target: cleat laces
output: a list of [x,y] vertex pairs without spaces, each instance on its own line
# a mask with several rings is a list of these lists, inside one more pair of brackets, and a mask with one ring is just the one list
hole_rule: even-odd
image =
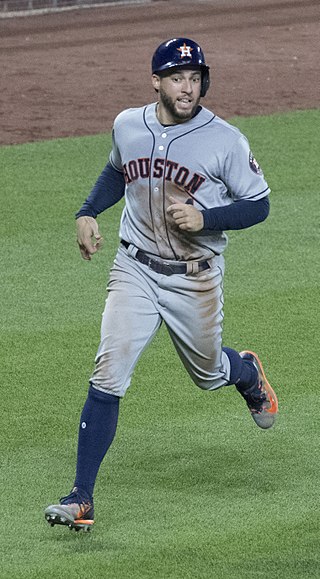
[[267,401],[267,397],[265,393],[262,388],[262,383],[260,380],[257,386],[257,384],[247,391],[242,391],[241,393],[250,408],[251,412],[261,413],[265,408],[265,404]]

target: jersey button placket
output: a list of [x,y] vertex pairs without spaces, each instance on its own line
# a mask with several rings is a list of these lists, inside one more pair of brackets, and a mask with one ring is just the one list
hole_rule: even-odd
[[[164,151],[165,148],[164,145],[160,144],[158,148],[160,152],[161,151]],[[167,138],[167,134],[168,133],[164,132],[161,135],[161,137],[163,140]]]
[[[154,227],[157,239],[159,240],[160,244],[164,242],[163,235],[163,218],[162,197],[161,190],[162,192],[162,187],[158,181],[153,187],[155,207],[154,216]],[[159,158],[163,159],[166,155],[165,147],[163,141],[168,136],[165,132],[158,136],[156,147],[158,151]],[[165,168],[162,169],[165,171]]]

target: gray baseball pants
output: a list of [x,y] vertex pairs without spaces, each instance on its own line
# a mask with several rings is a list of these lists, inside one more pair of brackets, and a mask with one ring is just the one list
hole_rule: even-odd
[[110,273],[107,297],[101,325],[101,339],[95,362],[95,367],[90,381],[96,389],[122,398],[130,384],[132,375],[139,358],[164,321],[179,356],[191,378],[197,386],[205,390],[214,390],[227,384],[230,374],[230,365],[228,357],[222,350],[223,292],[224,256],[217,256],[210,260],[210,269],[191,275],[164,275],[157,273],[135,259],[135,248],[131,245],[128,250],[120,246]]

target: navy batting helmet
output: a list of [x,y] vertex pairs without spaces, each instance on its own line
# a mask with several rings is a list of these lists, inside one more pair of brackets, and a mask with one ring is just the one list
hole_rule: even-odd
[[200,97],[204,97],[210,85],[209,68],[206,64],[203,52],[200,46],[194,41],[187,38],[182,37],[178,38],[174,38],[162,43],[156,50],[152,59],[152,74],[161,74],[162,71],[177,67],[199,67],[202,73]]

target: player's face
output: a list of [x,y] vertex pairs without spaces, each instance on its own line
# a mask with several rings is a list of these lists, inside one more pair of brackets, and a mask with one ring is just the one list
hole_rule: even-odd
[[198,106],[200,100],[201,82],[201,72],[198,70],[179,69],[161,78],[157,75],[153,75],[152,79],[154,88],[158,91],[159,96],[158,117],[161,123],[166,124],[177,124],[185,122],[192,118]]

